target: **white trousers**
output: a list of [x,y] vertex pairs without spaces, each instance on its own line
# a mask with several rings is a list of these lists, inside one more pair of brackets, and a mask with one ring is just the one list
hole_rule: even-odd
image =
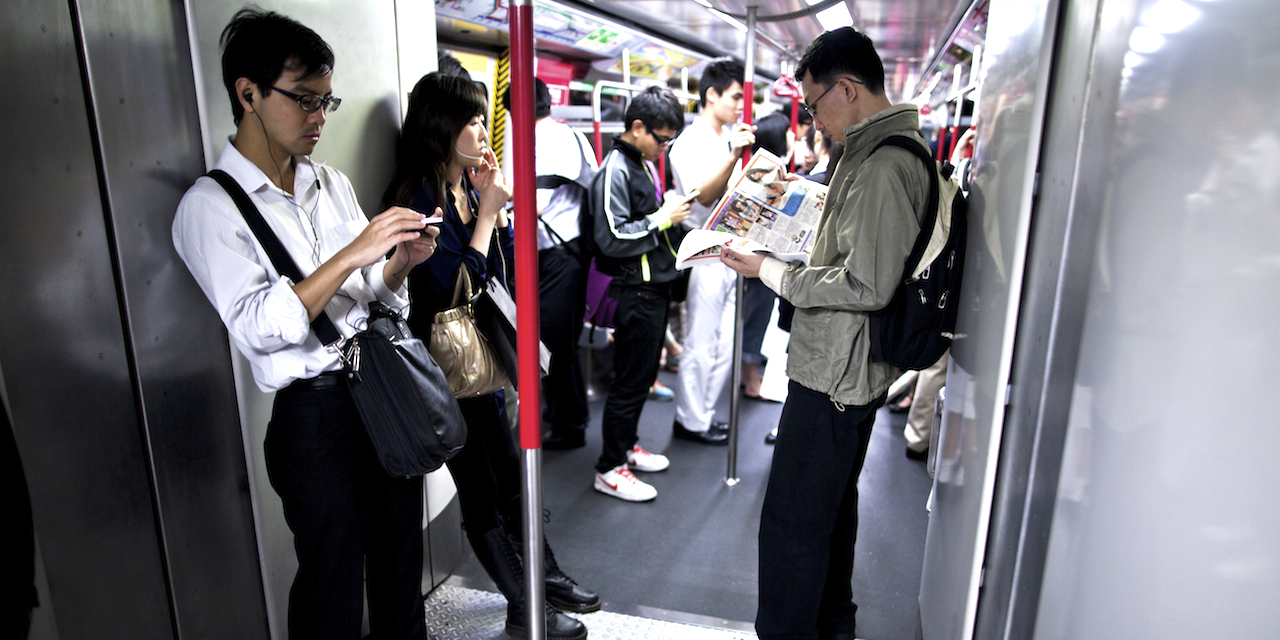
[[686,303],[688,320],[683,348],[680,358],[675,397],[676,407],[676,419],[688,430],[698,432],[707,431],[715,415],[715,405],[732,373],[736,273],[720,263],[692,267]]
[[936,411],[936,403],[939,392],[945,386],[949,361],[949,349],[936,363],[919,372],[908,415],[907,423],[903,430],[908,448],[914,451],[923,451],[929,448],[932,429]]

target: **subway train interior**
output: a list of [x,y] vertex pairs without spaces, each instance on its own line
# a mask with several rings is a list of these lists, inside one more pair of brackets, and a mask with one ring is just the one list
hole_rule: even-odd
[[[1280,639],[1280,483],[1272,473],[1280,450],[1279,381],[1263,365],[1280,360],[1280,4],[1273,0],[532,0],[533,68],[552,93],[552,117],[583,133],[598,158],[609,151],[635,89],[657,85],[678,93],[690,123],[697,113],[698,78],[709,61],[729,56],[747,65],[753,121],[804,100],[792,75],[808,44],[825,31],[851,25],[869,35],[883,61],[889,101],[918,105],[922,133],[940,161],[973,134],[961,166],[969,203],[965,271],[955,337],[925,461],[903,456],[905,414],[878,409],[861,480],[853,595],[858,606],[856,637],[868,640]],[[219,35],[244,0],[9,0],[1,5],[0,64],[4,69],[0,234],[0,388],[6,425],[8,527],[20,543],[6,546],[6,638],[286,639],[289,589],[299,562],[279,498],[267,479],[263,444],[273,405],[174,248],[170,230],[182,194],[215,163],[235,129],[221,77]],[[673,439],[673,402],[647,401],[638,430],[644,446],[671,459],[670,471],[646,475],[662,495],[647,504],[618,501],[592,489],[611,349],[582,350],[591,407],[586,447],[533,457],[545,532],[563,570],[603,600],[602,611],[577,614],[593,640],[756,638],[758,529],[774,448],[764,443],[785,406],[788,335],[769,324],[761,401],[744,399],[735,373],[716,414],[734,425],[730,448]],[[529,0],[256,0],[316,30],[334,49],[333,93],[342,99],[312,157],[348,175],[364,213],[379,212],[411,88],[448,52],[489,94],[494,152],[511,169],[516,124],[500,103],[504,88],[524,85],[510,16]],[[468,545],[454,481],[443,468],[425,477],[423,594],[429,638],[505,638],[506,603]],[[802,131],[794,155],[801,170],[809,150]],[[658,383],[675,388],[677,375],[663,368]]]

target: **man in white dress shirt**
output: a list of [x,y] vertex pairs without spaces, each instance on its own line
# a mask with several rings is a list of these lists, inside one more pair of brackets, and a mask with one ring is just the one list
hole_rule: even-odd
[[229,195],[213,178],[200,177],[180,202],[173,226],[174,246],[225,324],[237,348],[249,361],[259,389],[277,393],[264,447],[269,478],[282,501],[285,518],[294,535],[299,567],[290,593],[288,624],[290,638],[358,640],[361,632],[362,590],[367,579],[370,622],[379,639],[420,640],[426,635],[421,603],[422,537],[422,478],[394,479],[381,468],[345,383],[338,354],[320,343],[310,323],[324,312],[346,340],[363,327],[370,301],[381,301],[396,309],[408,306],[404,280],[408,272],[432,253],[437,229],[425,226],[425,215],[394,207],[368,221],[346,176],[309,159],[329,113],[341,103],[331,92],[334,53],[314,31],[282,15],[247,8],[237,13],[221,35],[223,75],[237,129],[216,165],[244,189],[304,275],[298,283],[279,275]]
[[[714,420],[716,403],[729,377],[732,367],[736,274],[725,266],[716,263],[692,267],[686,301],[688,319],[676,387],[676,416],[673,426],[673,437],[713,445],[727,445],[728,424]],[[677,193],[684,195],[698,191],[688,223],[698,228],[704,225],[714,206],[724,193],[743,151],[754,142],[753,128],[739,121],[744,107],[743,66],[730,58],[708,62],[699,82],[701,110],[698,117],[674,142],[669,155]]]

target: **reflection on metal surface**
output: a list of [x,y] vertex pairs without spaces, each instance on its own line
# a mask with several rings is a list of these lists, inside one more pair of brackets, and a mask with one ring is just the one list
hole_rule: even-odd
[[1022,276],[1048,75],[1058,4],[1057,0],[991,0],[977,141],[972,163],[969,245],[957,332],[968,336],[953,343],[946,409],[935,482],[935,505],[930,517],[920,595],[923,636],[928,640],[972,637],[974,626],[1005,408],[1016,320],[1022,291]]
[[[1104,193],[1061,474],[1035,637],[1193,637],[1260,638],[1273,636],[1280,625],[1276,586],[1280,581],[1280,489],[1272,471],[1280,437],[1269,400],[1280,392],[1272,367],[1280,348],[1280,215],[1280,145],[1275,78],[1280,76],[1280,6],[1268,0],[1202,2],[1146,1],[1104,2],[1093,67],[1106,70],[1118,97],[1110,127],[1082,139],[1082,153],[1110,169],[1103,178],[1081,188]],[[1139,28],[1163,35],[1161,46],[1152,47]]]

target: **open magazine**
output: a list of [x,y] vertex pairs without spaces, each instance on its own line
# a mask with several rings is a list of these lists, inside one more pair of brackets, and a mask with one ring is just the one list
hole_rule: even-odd
[[720,247],[730,243],[735,247],[766,253],[783,261],[807,263],[826,197],[827,186],[805,179],[785,181],[786,170],[782,160],[761,148],[753,154],[745,169],[740,172],[703,227],[689,232],[677,251],[677,269],[719,261]]

